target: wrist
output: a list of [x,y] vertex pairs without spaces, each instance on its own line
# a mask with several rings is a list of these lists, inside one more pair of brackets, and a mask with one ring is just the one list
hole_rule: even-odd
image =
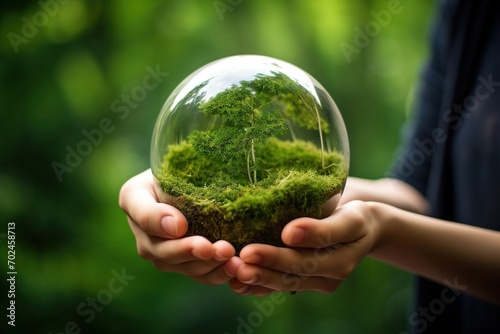
[[387,243],[390,238],[391,231],[395,226],[392,213],[393,209],[390,205],[378,202],[365,202],[369,210],[370,220],[370,225],[372,236],[372,245],[368,254],[376,257],[376,255]]

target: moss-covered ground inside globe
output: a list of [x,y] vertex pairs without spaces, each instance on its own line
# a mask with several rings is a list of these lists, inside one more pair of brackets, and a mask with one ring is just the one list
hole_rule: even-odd
[[238,251],[245,245],[251,243],[264,243],[281,246],[281,230],[290,221],[299,217],[308,217],[321,218],[329,214],[323,206],[331,197],[341,192],[347,176],[345,160],[342,154],[335,152],[322,155],[320,150],[312,144],[304,141],[281,141],[275,138],[271,138],[256,146],[256,163],[259,167],[256,182],[250,183],[245,174],[240,172],[243,168],[214,160],[197,156],[191,144],[187,142],[170,146],[163,163],[155,174],[166,197],[164,201],[177,207],[187,217],[189,224],[188,235],[201,235],[213,242],[223,239],[229,241]]

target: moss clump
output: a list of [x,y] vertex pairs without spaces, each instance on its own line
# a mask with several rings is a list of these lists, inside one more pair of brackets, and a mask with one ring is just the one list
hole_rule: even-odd
[[[333,205],[329,199],[340,193],[347,176],[345,156],[337,152],[327,152],[324,136],[332,131],[322,115],[318,97],[283,73],[271,71],[271,74],[256,74],[252,80],[233,84],[210,98],[200,98],[195,109],[211,120],[211,125],[204,130],[191,131],[184,142],[169,146],[162,164],[153,168],[165,196],[164,201],[180,209],[189,221],[189,234],[206,236],[212,242],[223,239],[232,243],[238,251],[246,244],[255,242],[281,245],[281,230],[291,220],[304,216],[319,218],[330,213]],[[304,141],[297,140],[296,131],[301,128],[307,130],[309,134],[315,136],[319,147]],[[286,137],[287,130],[293,141],[285,141],[276,139]]]
[[279,140],[273,137],[255,144],[255,161],[260,167],[251,184],[241,170],[246,168],[214,159],[209,159],[197,154],[196,150],[189,141],[170,146],[163,163],[155,173],[165,196],[164,201],[178,208],[187,217],[189,224],[188,235],[201,235],[213,242],[223,239],[233,244],[238,252],[245,245],[251,243],[266,243],[282,247],[281,230],[291,220],[303,216],[322,218],[330,213],[324,204],[332,197],[342,191],[347,175],[344,158],[339,152],[323,153],[313,144],[299,140],[292,142]]

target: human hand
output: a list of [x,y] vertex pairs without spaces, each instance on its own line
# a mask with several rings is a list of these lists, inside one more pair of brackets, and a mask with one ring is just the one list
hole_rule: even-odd
[[229,281],[232,277],[228,275],[224,269],[224,264],[235,255],[235,248],[226,241],[218,241],[213,243],[201,236],[182,237],[187,233],[188,223],[182,213],[172,206],[160,202],[153,173],[149,169],[129,179],[122,187],[119,196],[119,205],[126,212],[130,227],[136,239],[138,253],[143,258],[151,261],[157,269],[168,272],[174,272],[183,274],[201,283],[212,285],[222,284]]
[[282,239],[285,244],[294,248],[282,248],[260,244],[251,244],[243,248],[240,253],[240,261],[231,261],[226,264],[226,271],[235,278],[230,281],[230,287],[237,293],[245,295],[255,295],[264,296],[277,291],[318,291],[324,293],[330,293],[336,290],[342,281],[347,278],[363,257],[367,255],[374,247],[379,236],[379,232],[370,203],[358,201],[353,201],[339,208],[330,216],[321,220],[310,218],[299,218],[286,225],[282,232]]
[[346,183],[344,190],[339,202],[339,206],[354,200],[373,201],[387,204],[409,211],[417,213],[423,213],[427,212],[428,204],[425,198],[419,191],[408,184],[400,180],[391,178],[384,178],[376,180],[368,180],[349,176]]

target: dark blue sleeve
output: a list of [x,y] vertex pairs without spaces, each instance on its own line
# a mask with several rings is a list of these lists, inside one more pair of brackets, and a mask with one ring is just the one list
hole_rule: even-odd
[[445,141],[447,135],[443,129],[439,127],[439,117],[441,117],[442,99],[445,82],[447,52],[451,31],[451,13],[452,9],[447,1],[439,6],[431,33],[429,57],[422,70],[419,86],[415,99],[415,103],[410,121],[404,128],[403,141],[396,153],[388,177],[399,179],[414,187],[425,196],[429,173],[432,166],[433,155],[437,146]]

